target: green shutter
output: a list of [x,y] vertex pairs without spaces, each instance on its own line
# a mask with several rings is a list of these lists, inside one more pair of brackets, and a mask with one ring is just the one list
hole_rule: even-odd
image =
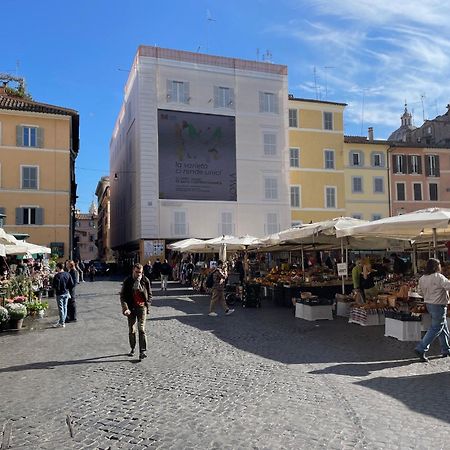
[[19,147],[23,147],[23,126],[19,125],[17,125],[16,128],[16,145]]
[[44,146],[44,128],[39,127],[36,129],[37,139],[37,147],[39,148],[43,148]]
[[23,225],[23,208],[16,208],[16,225]]
[[264,92],[259,92],[259,112],[264,112]]
[[219,105],[219,88],[218,86],[214,86],[214,106],[216,109]]

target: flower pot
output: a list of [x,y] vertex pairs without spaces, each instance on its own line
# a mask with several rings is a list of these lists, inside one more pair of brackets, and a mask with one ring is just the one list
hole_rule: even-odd
[[15,330],[19,330],[22,328],[23,322],[23,318],[21,319],[10,319],[9,322],[9,328]]
[[38,311],[38,316],[39,318],[43,318],[45,313],[45,312],[43,309]]
[[48,297],[53,297],[55,296],[55,292],[54,289],[49,289],[48,292]]

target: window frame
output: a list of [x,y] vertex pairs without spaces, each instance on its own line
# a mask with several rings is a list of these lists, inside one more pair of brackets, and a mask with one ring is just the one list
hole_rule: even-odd
[[[352,193],[364,193],[363,182],[363,177],[361,176],[353,176],[351,177],[352,183],[351,187],[352,189]],[[359,180],[360,184],[360,190],[356,190],[355,188],[355,184],[356,180]]]
[[[337,198],[337,186],[325,185],[324,188],[324,204],[326,209],[337,209],[338,205]],[[334,196],[334,206],[328,206],[328,190],[332,190],[334,193],[333,198]]]
[[[176,103],[189,104],[191,99],[189,95],[189,82],[185,81],[178,80],[172,79],[167,79],[168,84],[170,84],[170,88],[168,89],[167,96],[167,103]],[[182,93],[180,88],[182,85]],[[174,93],[176,94],[174,97]],[[176,87],[176,89],[173,88]]]
[[[429,200],[432,201],[439,201],[439,188],[438,183],[428,183],[428,188]],[[436,198],[434,199],[432,198],[431,191],[431,187],[432,185],[436,187]]]
[[[296,147],[289,147],[289,167],[292,168],[300,168],[300,148]],[[297,165],[293,165],[292,162],[295,161],[297,162]],[[294,152],[298,153],[297,154],[293,156],[292,153]]]
[[[262,138],[263,142],[263,153],[265,157],[273,157],[277,156],[278,152],[277,145],[278,138],[277,140],[277,133],[275,132],[264,130],[262,134],[263,134]],[[273,142],[266,142],[266,138],[267,138],[269,137],[273,138]]]
[[[176,209],[178,210],[173,210],[173,232],[174,236],[186,236],[188,233],[187,214],[186,210],[182,209]],[[184,222],[181,222],[177,221],[177,217],[179,217],[179,215],[183,215],[184,219]],[[180,232],[183,230],[176,228],[181,226],[185,227],[183,228],[184,232]]]
[[[413,182],[412,185],[413,200],[416,201],[423,201],[423,183],[421,182]],[[419,186],[420,188],[420,199],[418,198],[416,198],[416,186]]]
[[[279,197],[278,192],[278,177],[273,175],[265,175],[263,179],[264,179],[264,199],[267,201],[274,201],[278,200]],[[270,183],[274,183],[273,184],[272,186],[267,185]]]
[[[234,233],[233,212],[231,211],[220,211],[220,215],[219,220],[220,218],[219,227],[219,233],[223,235],[233,235]],[[224,220],[224,215],[229,215],[230,219],[229,223],[225,221]],[[227,229],[228,225],[230,227]]]
[[[298,128],[298,109],[294,108],[289,108],[288,117],[288,123],[290,128]],[[291,124],[294,123],[296,124]]]
[[[371,155],[371,163],[372,167],[380,168],[384,167],[383,156],[384,155],[380,152],[373,152]],[[375,158],[378,157],[379,157],[379,165],[375,164]]]
[[[292,209],[300,209],[301,207],[301,185],[291,185],[290,188],[290,205]],[[294,204],[293,200],[297,200],[296,204]],[[297,190],[297,192],[294,191]]]
[[[384,177],[378,176],[374,176],[373,179],[373,193],[376,194],[384,194],[385,192],[385,182]],[[378,180],[379,181],[381,182],[381,190],[376,190],[376,185]]]
[[[396,182],[395,184],[396,188],[396,192],[395,190],[396,196],[396,201],[407,201],[406,183],[404,182]],[[402,199],[399,198],[399,193],[398,186],[401,185],[403,186],[403,192],[404,198]]]
[[279,110],[278,105],[278,97],[276,93],[272,92],[263,91],[259,91],[259,97],[260,103],[259,112],[261,113],[278,114]]
[[[278,213],[274,212],[268,212],[270,213],[266,213],[266,225],[265,223],[266,230],[266,234],[273,234],[279,232],[279,218]],[[275,218],[275,222],[271,223],[271,222],[268,217]],[[270,227],[273,226],[273,228]]]
[[328,131],[332,131],[334,129],[333,112],[327,111],[323,111],[323,129]]
[[[20,185],[22,190],[32,191],[39,190],[39,184],[40,186],[39,179],[39,166],[37,165],[20,165]],[[36,187],[24,187],[24,169],[36,169]]]
[[[216,85],[214,88],[214,108],[220,108],[233,109],[234,105],[234,92],[233,88],[225,86]],[[224,95],[225,92],[228,95]]]
[[[324,163],[324,169],[327,170],[336,170],[335,149],[324,149],[323,153]],[[333,156],[333,167],[327,167],[327,153],[332,154]]]

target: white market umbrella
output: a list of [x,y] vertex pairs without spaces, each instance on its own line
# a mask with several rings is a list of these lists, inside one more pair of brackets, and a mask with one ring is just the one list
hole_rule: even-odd
[[51,250],[50,248],[34,244],[21,241],[19,243],[14,245],[5,245],[5,249],[6,255],[17,255],[38,254],[50,254]]
[[175,251],[180,251],[180,252],[191,246],[196,244],[200,244],[204,242],[203,240],[195,238],[190,238],[186,239],[169,244],[167,247],[168,248]]
[[10,234],[5,232],[3,228],[0,228],[0,244],[8,244],[12,245],[17,243],[22,241],[18,241],[14,236]]

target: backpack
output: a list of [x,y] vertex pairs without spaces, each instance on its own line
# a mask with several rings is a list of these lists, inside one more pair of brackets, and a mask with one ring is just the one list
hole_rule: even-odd
[[209,289],[211,289],[213,287],[214,283],[214,277],[213,277],[215,270],[211,272],[210,272],[207,277],[205,283],[205,287]]

